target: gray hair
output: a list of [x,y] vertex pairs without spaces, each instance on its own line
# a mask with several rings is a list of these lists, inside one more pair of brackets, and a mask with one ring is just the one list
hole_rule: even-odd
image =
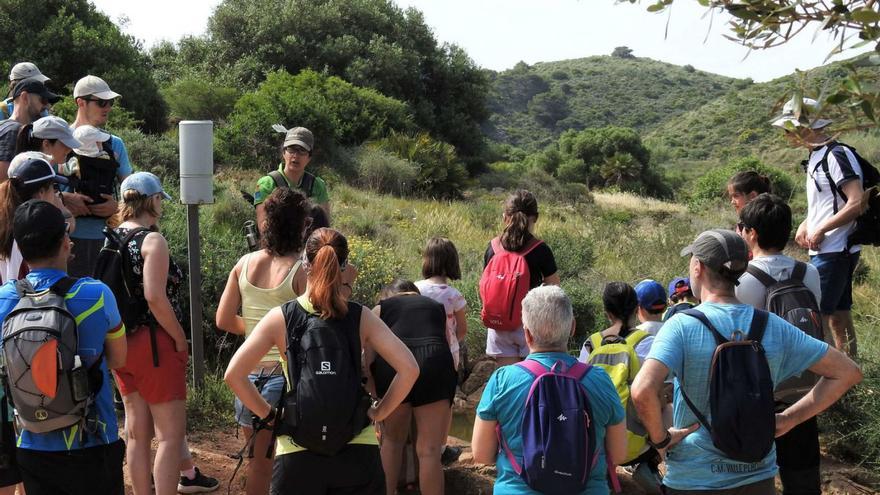
[[560,287],[553,285],[541,286],[531,290],[522,301],[522,318],[524,327],[528,329],[532,336],[535,347],[547,349],[552,348],[566,348],[574,319],[571,301]]

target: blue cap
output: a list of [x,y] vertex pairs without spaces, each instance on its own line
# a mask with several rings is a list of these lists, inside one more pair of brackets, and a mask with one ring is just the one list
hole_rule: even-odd
[[150,172],[138,172],[128,176],[123,181],[120,189],[123,194],[129,190],[135,190],[140,194],[146,196],[150,196],[161,193],[164,199],[170,200],[172,197],[165,192],[158,177]]
[[671,298],[677,294],[681,294],[685,292],[690,291],[691,289],[688,277],[679,277],[674,279],[669,283],[668,290],[668,297]]
[[639,306],[648,310],[657,310],[665,308],[667,304],[666,297],[663,286],[654,280],[647,279],[640,282],[634,287],[637,297]]

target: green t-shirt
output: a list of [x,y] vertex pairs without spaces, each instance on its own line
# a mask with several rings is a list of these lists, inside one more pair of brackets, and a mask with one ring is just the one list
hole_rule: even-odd
[[[271,176],[267,175],[260,178],[257,183],[257,188],[254,194],[254,206],[258,205],[262,203],[276,187],[274,179]],[[302,191],[316,204],[321,204],[329,202],[329,197],[326,184],[322,178],[315,176],[315,181],[310,195],[307,191]],[[291,184],[286,175],[283,175],[284,164],[282,163],[277,170],[282,174],[289,187],[302,190],[301,186],[303,176],[298,184]]]

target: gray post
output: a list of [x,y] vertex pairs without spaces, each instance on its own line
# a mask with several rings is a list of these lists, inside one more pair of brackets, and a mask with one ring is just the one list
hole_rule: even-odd
[[199,214],[198,205],[188,204],[187,209],[187,222],[188,244],[190,309],[192,347],[191,357],[193,365],[193,388],[198,389],[203,383],[205,373],[204,350],[204,341],[202,319],[201,279],[199,225]]

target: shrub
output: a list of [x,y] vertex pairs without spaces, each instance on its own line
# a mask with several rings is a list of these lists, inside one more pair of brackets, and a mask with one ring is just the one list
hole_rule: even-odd
[[540,231],[540,236],[553,251],[559,275],[562,280],[576,279],[591,267],[594,259],[593,252],[593,247],[586,234],[573,232],[569,229],[562,229],[555,228]]
[[205,81],[203,76],[188,76],[176,81],[161,91],[170,109],[170,117],[172,121],[189,120],[211,120],[216,122],[224,120],[232,110],[239,96],[239,91],[235,88],[223,85],[213,81]]
[[356,160],[358,171],[358,184],[362,187],[378,192],[405,195],[413,186],[417,180],[419,172],[419,167],[411,162],[395,155],[374,147],[363,147],[356,153]]
[[458,160],[454,147],[447,143],[436,140],[426,133],[421,133],[412,135],[392,130],[385,138],[375,141],[374,146],[416,164],[419,170],[418,177],[415,186],[415,191],[423,196],[450,199],[461,197],[468,178],[467,170]]
[[157,175],[164,181],[177,182],[179,175],[179,144],[174,134],[145,134],[136,129],[129,129],[118,132],[119,137],[125,142],[131,164],[136,171],[148,171]]
[[755,157],[748,157],[735,160],[722,167],[711,170],[696,181],[689,199],[692,206],[703,205],[723,199],[726,195],[728,181],[734,174],[741,171],[752,170],[769,177],[771,184],[772,192],[786,200],[790,200],[794,189],[794,182],[790,175],[780,169],[765,164]]
[[378,245],[365,237],[355,236],[348,236],[350,254],[348,260],[358,268],[358,276],[353,288],[352,300],[362,303],[369,306],[377,302],[377,297],[381,289],[395,278],[403,273],[403,263],[396,255],[393,249]]

